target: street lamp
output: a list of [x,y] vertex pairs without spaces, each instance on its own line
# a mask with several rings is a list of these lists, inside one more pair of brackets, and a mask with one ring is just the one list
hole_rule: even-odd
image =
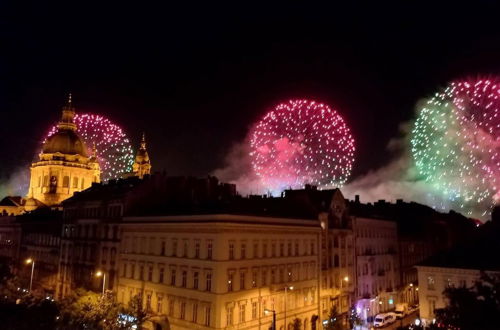
[[284,304],[284,329],[287,329],[286,317],[287,307],[287,292],[288,290],[292,290],[295,288],[292,286],[285,286],[284,291],[285,289]]
[[32,285],[34,273],[35,262],[34,259],[30,258],[29,258],[25,260],[26,264],[30,264],[32,265],[31,270],[31,275],[30,280],[29,290],[30,294],[32,290]]
[[276,312],[275,310],[265,309],[264,308],[264,312],[267,316],[270,313],[274,314],[273,315],[272,330],[276,330]]
[[104,297],[105,291],[106,276],[105,272],[98,270],[100,271],[97,271],[95,275],[97,277],[101,277],[102,275],[103,279],[102,290],[102,294]]

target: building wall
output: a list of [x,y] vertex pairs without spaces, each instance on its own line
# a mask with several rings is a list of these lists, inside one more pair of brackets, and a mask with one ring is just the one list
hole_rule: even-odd
[[269,329],[273,317],[264,313],[264,309],[274,309],[277,314],[277,329],[283,329],[285,322],[291,324],[298,317],[310,330],[312,317],[318,314],[318,292],[319,255],[318,246],[319,224],[313,220],[302,220],[229,216],[218,216],[211,222],[196,222],[196,216],[188,217],[164,217],[160,224],[145,218],[125,219],[122,228],[122,244],[120,250],[120,262],[118,296],[120,302],[127,303],[135,294],[141,294],[145,305],[156,314],[156,322],[160,323],[167,318],[172,329],[193,329],[202,328],[225,329]]
[[22,231],[20,225],[15,222],[15,217],[7,216],[0,216],[0,256],[1,256],[13,261],[18,260],[21,241],[21,235]]
[[395,222],[376,219],[353,217],[353,227],[355,235],[356,267],[357,278],[356,285],[356,291],[357,307],[361,312],[364,317],[374,316],[378,313],[394,309],[398,295],[399,281],[400,276],[399,269],[399,263],[397,239],[397,225]]
[[474,285],[475,281],[479,280],[481,274],[479,270],[451,268],[437,267],[417,266],[419,286],[418,288],[418,292],[420,308],[420,317],[425,320],[431,321],[434,317],[434,310],[446,307],[446,300],[443,294],[444,290],[450,286],[459,287],[461,286],[470,287]]

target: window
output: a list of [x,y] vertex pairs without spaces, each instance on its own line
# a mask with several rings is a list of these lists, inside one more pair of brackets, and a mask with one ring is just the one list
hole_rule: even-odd
[[279,279],[280,283],[283,283],[284,281],[284,269],[282,268],[280,268],[279,273]]
[[210,326],[210,321],[211,309],[210,307],[206,307],[205,310],[205,318],[204,322],[205,326]]
[[132,263],[131,268],[130,278],[134,279],[135,277],[135,263]]
[[433,299],[429,299],[428,301],[429,311],[429,315],[432,316],[434,315],[435,307],[435,300]]
[[254,242],[253,247],[253,258],[257,258],[259,257],[259,253],[258,248],[259,247],[258,242]]
[[233,309],[232,307],[228,307],[227,310],[227,325],[229,326],[233,325]]
[[177,270],[173,269],[171,271],[171,285],[174,286],[176,285],[176,271]]
[[122,277],[126,277],[127,273],[127,263],[125,263],[124,262],[123,267]]
[[196,323],[197,322],[197,318],[198,306],[196,303],[194,303],[192,309],[193,307],[192,312],[192,322]]
[[[65,188],[69,188],[69,183],[70,181],[69,176],[64,176],[63,179],[63,187]],[[48,184],[48,176],[45,176],[44,179],[44,186],[47,186]]]
[[228,282],[227,280],[228,288],[228,292],[234,291],[233,290],[233,273],[229,273],[228,276]]
[[159,296],[157,298],[157,313],[161,314],[162,312],[162,307],[163,297]]
[[177,247],[178,243],[176,239],[173,240],[172,252],[172,256],[177,256]]
[[207,259],[211,260],[212,258],[213,243],[210,239],[207,244]]
[[182,271],[182,281],[181,286],[185,288],[187,285],[187,271]]
[[272,242],[271,249],[271,255],[272,257],[276,257],[276,243],[274,242]]
[[144,266],[142,265],[140,265],[140,269],[139,278],[142,282],[144,279]]
[[81,181],[81,189],[83,190],[85,185],[84,182],[84,178],[82,178]]
[[284,243],[280,243],[280,252],[279,256],[282,257],[284,256]]
[[273,269],[271,271],[271,284],[275,284],[276,282],[276,271],[277,270]]
[[294,255],[297,256],[299,255],[299,243],[297,240],[295,243],[295,249],[294,253],[295,251]]
[[267,254],[268,250],[267,252],[268,247],[266,242],[264,243],[263,244],[262,253],[262,257],[265,258],[267,258]]
[[288,246],[287,250],[288,248],[287,254],[288,256],[292,256],[293,252],[292,254],[292,243],[290,242],[288,242]]
[[180,307],[180,319],[184,320],[185,318],[186,303],[185,302],[181,302]]
[[148,281],[152,282],[153,278],[153,266],[151,265],[149,266],[148,275]]
[[163,256],[165,256],[166,247],[166,243],[167,242],[163,241],[161,243],[161,249],[160,254]]
[[245,285],[246,273],[242,271],[240,271],[240,290],[244,290],[245,289]]
[[428,286],[428,290],[435,290],[435,282],[433,277],[432,276],[428,276],[427,281]]
[[257,271],[253,271],[252,274],[252,288],[258,287],[257,286]]
[[73,179],[73,188],[78,188],[78,179],[79,178],[75,177]]
[[194,258],[197,258],[197,260],[200,256],[200,243],[201,242],[197,241],[195,243],[195,254]]
[[148,293],[146,296],[146,311],[150,311],[151,309],[151,293]]
[[239,306],[240,310],[240,315],[239,319],[240,323],[244,323],[245,321],[246,305],[244,304],[242,304]]
[[169,305],[169,315],[173,317],[174,315],[175,305],[173,300],[170,300]]
[[255,302],[252,302],[252,319],[256,319],[257,317],[257,302],[253,301]]
[[246,257],[246,243],[242,243],[241,246],[241,259],[245,259]]
[[262,286],[266,286],[267,284],[267,270],[263,270],[262,273],[262,279],[261,284]]
[[161,283],[165,282],[164,281],[164,269],[165,268],[161,267],[159,269],[159,278],[158,282]]
[[212,274],[211,273],[207,273],[206,276],[206,291],[211,291]]
[[315,246],[314,241],[311,241],[311,255],[315,255]]
[[194,272],[193,275],[193,287],[194,289],[198,289],[199,285],[199,274],[198,272]]
[[234,258],[234,243],[230,242],[229,245],[229,260],[233,260]]
[[184,240],[183,243],[183,257],[187,257],[188,253],[187,250],[188,252],[188,240]]

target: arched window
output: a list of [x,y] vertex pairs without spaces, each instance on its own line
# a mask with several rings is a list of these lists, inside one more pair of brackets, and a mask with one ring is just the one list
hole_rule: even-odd
[[69,176],[64,176],[63,181],[63,186],[64,188],[68,188],[69,186],[69,180],[70,182]]

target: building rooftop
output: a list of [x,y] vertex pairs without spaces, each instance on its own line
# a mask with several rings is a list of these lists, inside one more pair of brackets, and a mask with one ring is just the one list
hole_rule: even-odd
[[469,238],[462,243],[448,250],[431,257],[420,264],[422,266],[467,269],[484,270],[495,271],[500,270],[500,258],[498,258],[497,253],[500,249],[500,222],[490,222],[469,232]]

